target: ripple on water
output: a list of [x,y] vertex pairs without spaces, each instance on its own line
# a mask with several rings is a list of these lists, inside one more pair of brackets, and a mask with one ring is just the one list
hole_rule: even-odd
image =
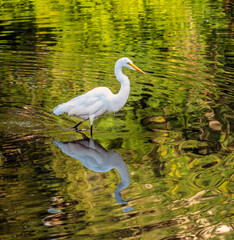
[[[1,201],[1,238],[6,239],[142,239],[231,239],[231,185],[233,153],[233,121],[232,106],[233,99],[232,76],[231,12],[230,1],[175,1],[171,5],[166,1],[119,1],[101,3],[97,1],[50,1],[44,0],[18,1],[12,0],[1,5],[0,61],[1,69],[0,171]],[[66,154],[54,144],[55,140],[66,145],[75,140],[80,140],[81,135],[70,129],[78,119],[51,115],[53,107],[98,86],[108,86],[115,94],[119,89],[119,83],[115,78],[113,69],[116,59],[126,56],[148,74],[143,76],[129,70],[124,70],[131,80],[131,92],[127,104],[119,113],[101,117],[94,122],[94,140],[103,147],[98,153],[107,153],[115,150],[129,168],[130,185],[116,194],[116,189],[121,181],[118,171],[94,172],[84,166],[81,161]],[[89,123],[84,123],[82,129],[89,130]]]

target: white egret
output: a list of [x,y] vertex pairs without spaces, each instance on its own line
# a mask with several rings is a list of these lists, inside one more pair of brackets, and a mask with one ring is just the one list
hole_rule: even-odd
[[59,115],[64,113],[84,119],[73,127],[77,130],[77,128],[80,124],[89,119],[91,127],[91,136],[92,134],[92,127],[94,119],[98,117],[107,112],[116,112],[120,110],[125,104],[128,98],[130,91],[130,82],[127,76],[122,72],[122,68],[124,67],[128,68],[132,70],[136,70],[144,74],[146,74],[136,66],[133,63],[129,58],[123,57],[118,60],[115,65],[115,75],[117,79],[121,84],[121,88],[117,94],[113,94],[109,88],[105,87],[98,87],[80,96],[76,97],[65,103],[59,105],[53,109],[54,114]]

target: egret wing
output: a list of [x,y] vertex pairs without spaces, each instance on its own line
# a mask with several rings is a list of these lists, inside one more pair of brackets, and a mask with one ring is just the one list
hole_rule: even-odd
[[73,115],[79,117],[85,118],[89,118],[90,115],[100,116],[102,114],[107,111],[108,99],[107,101],[108,95],[112,92],[107,88],[103,87],[99,87],[92,90],[67,102],[68,103],[65,103],[69,109],[68,112],[69,115]]

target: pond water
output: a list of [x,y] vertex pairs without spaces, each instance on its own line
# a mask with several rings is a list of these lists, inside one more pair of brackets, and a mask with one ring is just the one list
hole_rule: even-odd
[[[0,12],[0,49],[1,91],[0,125],[1,139],[0,183],[1,187],[0,216],[0,239],[171,239],[233,239],[233,227],[231,217],[231,179],[233,175],[233,24],[232,2],[228,0],[211,1],[177,0],[82,1],[50,0],[2,0]],[[81,133],[69,128],[80,120],[66,115],[56,116],[51,113],[55,106],[99,86],[106,86],[116,94],[121,86],[114,76],[114,63],[122,56],[129,57],[146,75],[126,69],[124,73],[129,76],[131,83],[131,92],[126,105],[117,113],[103,115],[94,121],[94,136],[90,140],[89,121],[83,123]]]

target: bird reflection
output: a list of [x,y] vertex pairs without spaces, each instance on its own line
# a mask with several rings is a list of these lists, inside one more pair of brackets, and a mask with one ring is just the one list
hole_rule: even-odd
[[78,160],[87,168],[95,172],[107,172],[114,168],[118,171],[120,175],[121,181],[118,185],[114,193],[117,204],[118,203],[124,204],[128,202],[122,200],[121,190],[127,188],[130,183],[130,178],[128,169],[126,164],[123,160],[122,156],[114,151],[108,151],[104,148],[98,143],[91,138],[89,139],[85,134],[81,133],[83,138],[84,139],[76,140],[68,142],[61,142],[57,140],[54,140],[54,144],[60,148],[64,153]]

